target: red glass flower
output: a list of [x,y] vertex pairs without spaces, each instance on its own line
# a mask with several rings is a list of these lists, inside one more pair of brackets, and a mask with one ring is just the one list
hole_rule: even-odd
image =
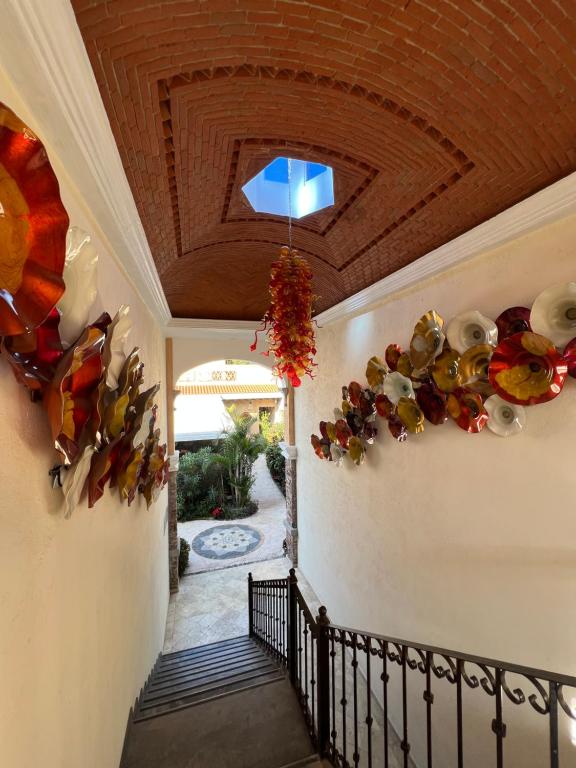
[[350,427],[346,421],[342,419],[340,419],[335,422],[336,435],[337,441],[343,449],[347,449],[350,438],[354,435]]
[[313,448],[317,456],[321,459],[329,459],[330,455],[330,442],[325,439],[321,439],[316,435],[312,433],[310,440]]
[[448,395],[447,404],[447,408],[450,415],[460,428],[470,433],[478,433],[483,429],[488,420],[488,413],[484,407],[481,395],[463,388],[459,388]]
[[35,135],[10,109],[0,102],[0,336],[17,335],[32,330],[44,322],[64,292],[63,270],[65,261],[66,241],[69,219],[60,198],[59,186],[43,145]]
[[30,390],[33,400],[41,399],[43,392],[53,379],[57,365],[64,353],[59,332],[60,313],[54,308],[44,322],[32,331],[18,335],[4,337],[2,341],[2,351],[10,364],[17,380]]
[[398,442],[402,442],[406,440],[408,435],[407,429],[398,416],[394,413],[389,417],[388,422],[388,429],[391,434]]
[[561,392],[568,372],[568,363],[556,349],[552,342],[541,335],[529,332],[515,334],[503,340],[494,351],[489,368],[489,380],[496,391],[504,400],[521,405],[534,405],[552,400]]
[[568,369],[568,373],[571,377],[576,378],[576,337],[566,345],[563,355],[565,359]]
[[[96,445],[96,437],[95,433],[99,426],[100,418],[98,414],[99,384],[103,372],[102,359],[102,351],[106,334],[94,324],[85,330],[73,347],[68,349],[58,364],[53,381],[46,389],[43,402],[48,414],[56,449],[62,453],[66,464],[72,464],[80,453],[84,443]],[[82,435],[89,422],[91,426],[87,435]]]
[[431,423],[435,425],[441,425],[448,419],[448,413],[446,403],[446,397],[432,382],[428,382],[421,385],[416,391],[416,399],[426,419]]
[[385,361],[388,367],[392,372],[397,370],[398,362],[402,353],[401,347],[395,344],[391,344],[386,347],[385,353]]
[[358,382],[352,381],[349,385],[347,389],[348,398],[354,407],[359,407],[360,403],[360,399],[362,394],[362,387]]
[[375,399],[375,405],[378,415],[388,420],[394,411],[394,405],[385,394],[378,394]]
[[524,307],[516,306],[507,309],[501,313],[495,321],[498,331],[498,338],[499,342],[512,335],[523,332],[529,332],[532,330],[530,324],[530,309]]

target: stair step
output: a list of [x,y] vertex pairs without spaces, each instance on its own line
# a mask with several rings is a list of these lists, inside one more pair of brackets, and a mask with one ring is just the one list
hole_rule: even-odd
[[162,654],[160,662],[162,664],[168,663],[177,658],[191,657],[195,657],[221,651],[227,648],[237,647],[243,645],[255,645],[254,641],[249,636],[242,636],[213,643],[172,652],[166,654]]
[[217,673],[213,671],[193,677],[189,677],[180,682],[176,681],[166,687],[155,687],[153,683],[146,689],[142,698],[143,704],[147,702],[174,696],[174,694],[184,694],[200,689],[207,684],[218,682],[220,685],[236,679],[257,673],[265,673],[279,670],[275,662],[258,659],[257,661],[238,665],[234,668]]
[[178,676],[187,674],[191,670],[207,669],[232,664],[237,660],[240,661],[246,658],[253,658],[262,654],[261,650],[252,646],[237,652],[230,652],[221,656],[214,656],[207,659],[201,658],[202,659],[184,661],[179,664],[174,664],[168,668],[158,667],[154,674],[155,679],[161,680],[166,679],[171,679]]
[[281,766],[281,768],[302,768],[306,767],[313,768],[321,768],[325,764],[316,753],[300,760]]
[[278,662],[272,658],[251,637],[241,637],[173,653],[161,657],[141,696],[133,722],[139,722],[171,712],[208,701],[239,691],[284,679],[284,670]]
[[142,722],[185,709],[201,705],[239,693],[262,687],[271,683],[275,683],[285,680],[285,674],[275,671],[266,675],[243,679],[226,685],[205,690],[201,693],[180,698],[145,709],[138,708],[133,719],[134,723]]
[[229,768],[312,768],[313,748],[299,704],[289,681],[284,677],[264,685],[256,685],[217,697],[198,706],[164,712],[162,716],[143,719],[133,724],[122,764],[123,768]]

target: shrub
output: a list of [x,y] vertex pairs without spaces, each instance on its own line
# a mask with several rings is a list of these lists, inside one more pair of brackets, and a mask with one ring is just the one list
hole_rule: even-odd
[[283,422],[277,423],[272,423],[270,419],[270,414],[267,412],[263,412],[260,418],[260,431],[262,436],[266,441],[269,444],[282,441],[284,438],[284,426]]
[[240,507],[233,506],[232,504],[227,504],[222,511],[220,519],[233,520],[248,517],[256,513],[258,509],[258,503],[251,499],[242,506]]
[[279,445],[278,442],[272,442],[266,449],[265,453],[267,466],[273,479],[279,487],[283,494],[285,495],[286,490],[285,469],[285,458]]
[[180,579],[183,576],[188,566],[189,561],[190,545],[185,538],[180,538],[179,560],[178,563],[178,574]]
[[232,421],[232,427],[223,433],[220,451],[216,453],[211,453],[207,460],[209,465],[221,468],[231,493],[233,506],[239,508],[245,507],[251,500],[250,491],[254,481],[252,470],[253,465],[257,458],[265,449],[266,443],[262,436],[251,433],[251,428],[257,421],[254,417],[238,415],[235,408],[231,406],[228,410]]
[[254,481],[252,470],[255,460],[265,450],[266,442],[260,434],[252,434],[252,428],[256,421],[252,416],[239,416],[233,407],[229,411],[233,425],[223,433],[222,438],[211,446],[205,446],[194,452],[185,453],[181,458],[177,480],[178,521],[182,521],[219,517],[219,513],[214,514],[215,510],[222,509],[222,518],[231,519],[248,516],[257,510],[257,505],[251,498],[250,492]]
[[223,493],[223,485],[222,474],[219,467],[210,461],[214,450],[210,447],[204,447],[194,453],[188,453],[181,457],[177,479],[177,504],[179,521],[184,521],[209,517],[213,509],[221,505]]

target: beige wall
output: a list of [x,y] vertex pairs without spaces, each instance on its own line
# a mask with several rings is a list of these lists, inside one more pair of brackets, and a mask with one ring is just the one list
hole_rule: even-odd
[[234,333],[220,332],[216,335],[213,331],[206,333],[199,330],[191,332],[191,338],[174,338],[174,380],[177,381],[180,376],[192,368],[212,361],[226,359],[237,359],[251,361],[266,367],[272,367],[273,360],[261,353],[267,348],[262,334],[259,335],[258,351],[254,352],[249,351],[254,338],[254,333]]
[[[321,419],[332,420],[332,408],[339,403],[341,386],[355,379],[363,383],[366,361],[394,341],[407,348],[414,323],[427,310],[435,307],[447,321],[462,310],[477,309],[494,319],[505,307],[530,304],[542,289],[559,282],[576,279],[576,216],[533,233],[381,304],[373,310],[318,331],[317,377],[296,392],[300,566],[336,622],[393,636],[576,675],[576,532],[575,497],[576,382],[570,380],[561,396],[551,403],[530,408],[525,433],[507,440],[488,432],[468,436],[451,422],[441,427],[427,426],[425,433],[396,445],[384,427],[361,468],[346,462],[343,468],[316,459],[308,441]],[[489,727],[485,733],[486,744],[493,744]]]
[[[166,516],[167,491],[149,511],[140,499],[129,508],[108,491],[92,511],[83,502],[68,521],[62,517],[59,492],[51,489],[47,471],[56,462],[44,413],[15,381],[7,364],[0,358],[0,437],[2,448],[0,514],[0,765],[20,768],[117,768],[129,710],[162,647],[168,595]],[[84,204],[81,191],[73,187],[66,174],[66,156],[57,158],[48,146],[72,223],[92,233],[99,252],[99,296],[93,311],[94,318],[104,309],[113,314],[122,302],[130,305],[134,327],[130,341],[142,349],[147,384],[163,379],[164,352],[161,332],[114,259],[106,237]],[[43,137],[43,106],[23,103],[0,68],[0,100],[6,102]],[[163,391],[157,396],[161,407],[160,426],[166,436]]]

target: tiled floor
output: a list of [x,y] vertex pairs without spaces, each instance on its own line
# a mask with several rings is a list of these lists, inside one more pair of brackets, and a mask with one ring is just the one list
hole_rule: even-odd
[[[225,557],[219,558],[217,548],[215,552],[208,552],[206,558],[191,548],[187,573],[200,573],[242,564],[268,560],[283,556],[282,544],[285,536],[284,520],[286,515],[286,506],[284,497],[272,479],[267,468],[264,455],[260,455],[254,466],[255,481],[252,491],[252,496],[258,503],[258,511],[255,515],[238,521],[238,526],[247,526],[256,531],[256,538],[260,537],[259,545],[245,554],[238,547],[238,556],[230,558],[230,551]],[[216,531],[220,526],[229,528],[230,545],[234,547],[235,523],[230,521],[197,520],[178,524],[179,535],[187,540],[191,546],[195,538],[209,529]]]
[[[291,563],[286,557],[277,559],[186,576],[180,582],[180,591],[171,597],[168,613],[164,649],[166,653],[243,635],[248,633],[247,586],[248,573],[252,572],[254,580],[287,577]],[[318,600],[303,577],[297,572],[300,587],[313,611],[317,610]]]

